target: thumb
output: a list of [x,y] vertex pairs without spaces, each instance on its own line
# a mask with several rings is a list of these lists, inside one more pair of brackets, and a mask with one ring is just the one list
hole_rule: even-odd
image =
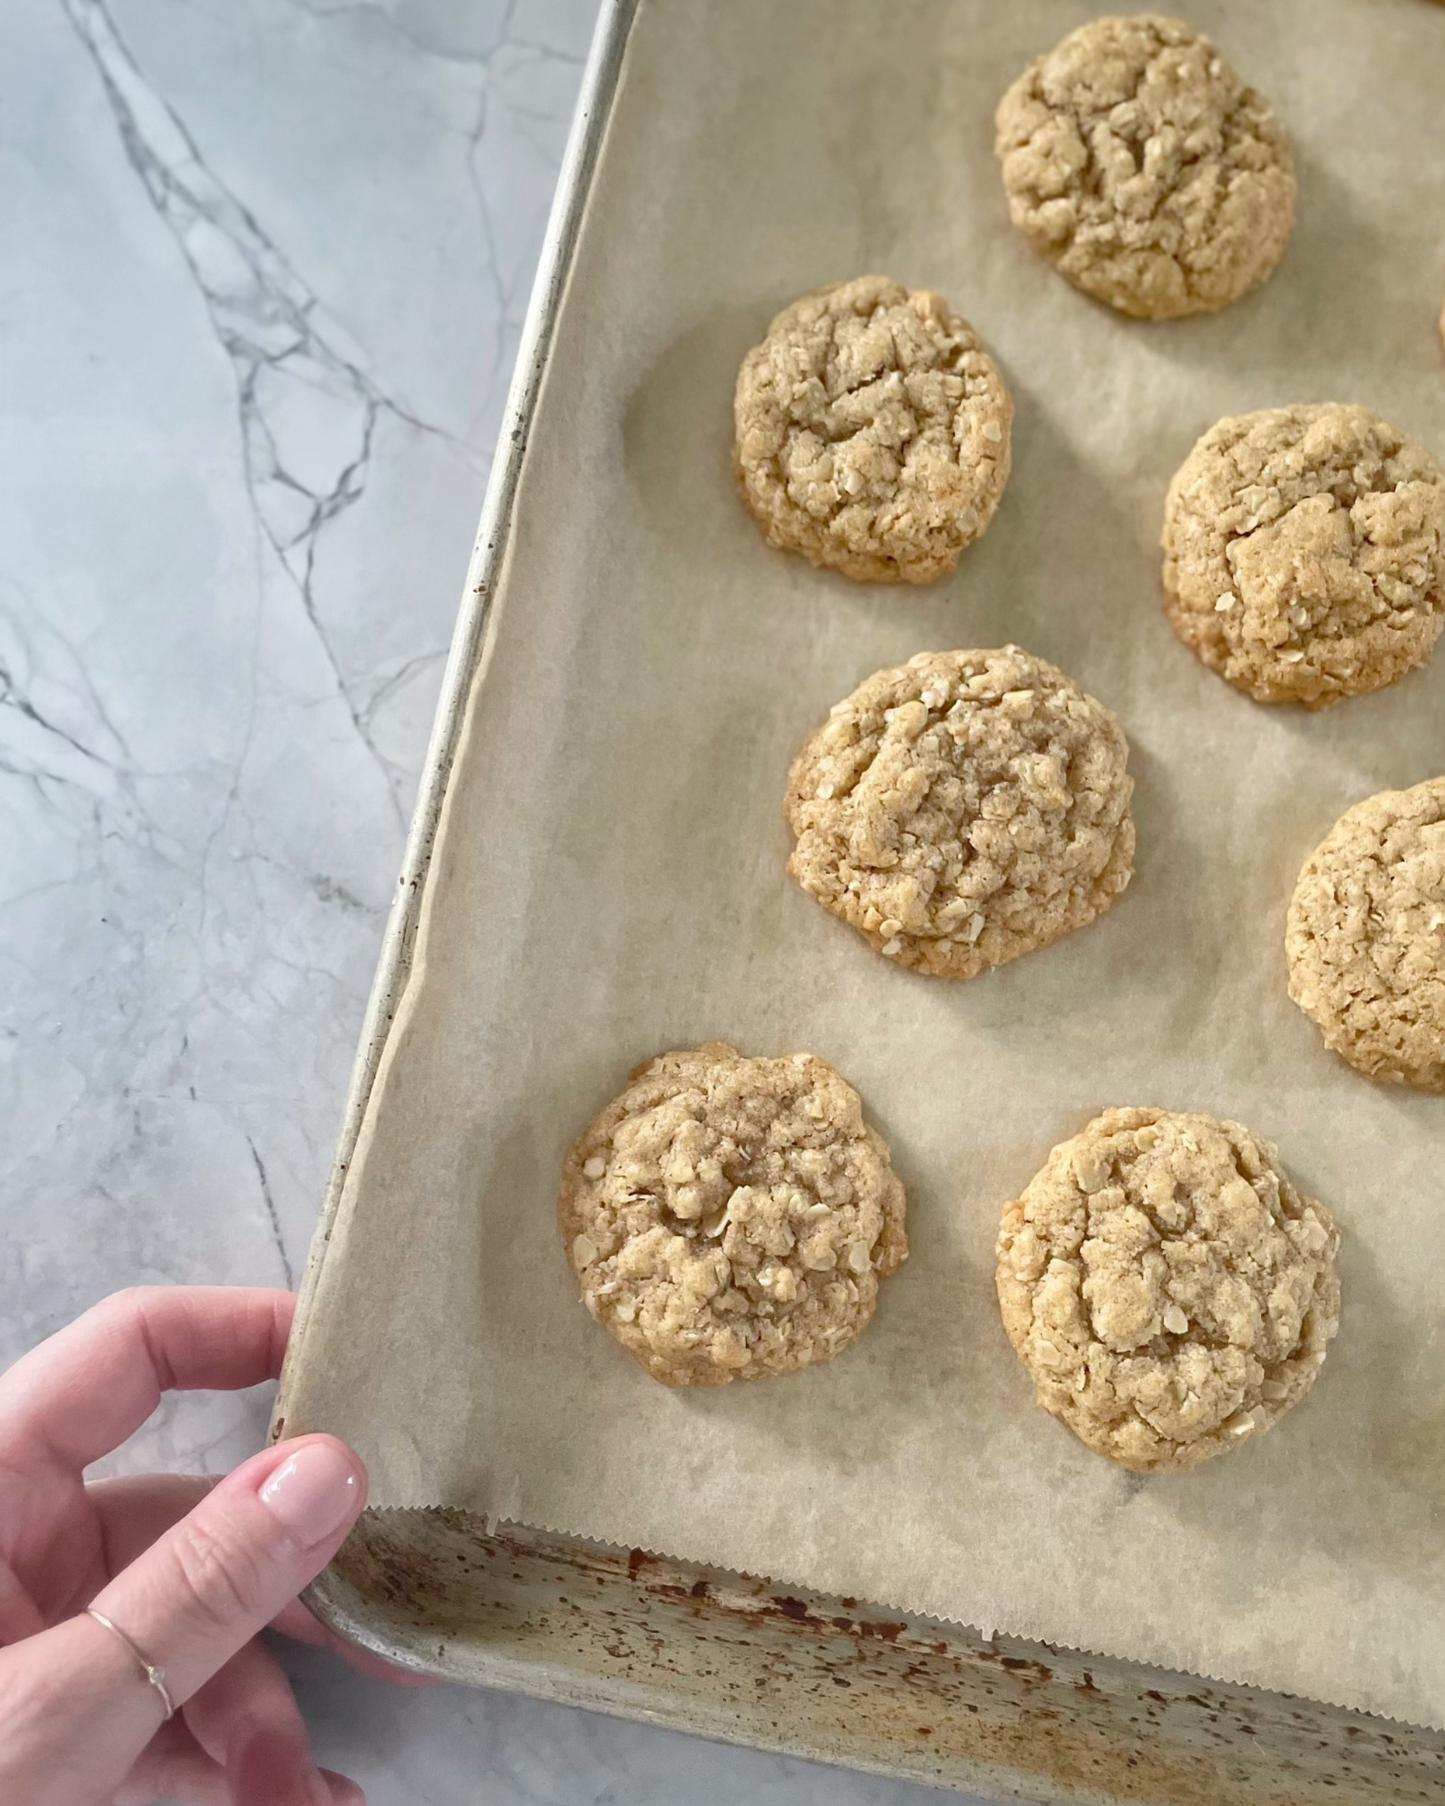
[[164,1670],[166,1688],[177,1708],[269,1622],[330,1561],[365,1504],[367,1477],[361,1459],[335,1437],[312,1435],[276,1445],[239,1466],[96,1596],[91,1605],[113,1622],[150,1661]]
[[[103,1589],[92,1603],[163,1676],[166,1691],[178,1708],[225,1665],[331,1558],[364,1505],[367,1474],[359,1458],[335,1438],[309,1435],[262,1452],[232,1472]],[[0,1651],[0,1796],[49,1806],[110,1799],[162,1723],[164,1708],[158,1688],[148,1685],[132,1651],[93,1618],[82,1614]]]

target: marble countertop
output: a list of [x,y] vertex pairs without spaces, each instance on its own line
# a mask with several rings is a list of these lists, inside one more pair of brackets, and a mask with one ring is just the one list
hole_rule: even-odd
[[[292,1283],[303,1263],[332,1145],[596,0],[7,0],[0,17],[0,335],[5,371],[0,407],[0,1065],[5,1131],[0,1209],[0,1361],[6,1361],[108,1291],[136,1281]],[[714,1745],[525,1700],[448,1688],[421,1695],[386,1690],[306,1652],[289,1661],[324,1761],[357,1777],[375,1806],[720,1800],[901,1806],[924,1791]],[[269,1401],[255,1395],[172,1400],[113,1465],[223,1469],[260,1443]]]

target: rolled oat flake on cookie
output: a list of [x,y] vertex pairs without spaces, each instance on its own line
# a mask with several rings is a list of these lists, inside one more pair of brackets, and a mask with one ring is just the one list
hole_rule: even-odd
[[1317,1378],[1339,1321],[1338,1234],[1326,1206],[1296,1191],[1269,1143],[1237,1123],[1198,1113],[1133,1108],[1107,1110],[1056,1148],[1019,1198],[1004,1205],[997,1243],[996,1285],[1005,1331],[1034,1383],[1036,1400],[1093,1450],[1136,1472],[1189,1469],[1258,1437],[1304,1397]]
[[1282,255],[1294,218],[1295,184],[1289,142],[1265,98],[1241,79],[1209,40],[1175,17],[1144,14],[1100,18],[1075,30],[1027,68],[1004,96],[996,110],[996,148],[1013,223],[1074,287],[1130,316],[1163,319],[1224,308],[1267,277]]
[[859,1096],[828,1063],[806,1052],[773,1059],[747,1057],[723,1042],[663,1054],[634,1072],[627,1088],[592,1121],[566,1156],[557,1211],[564,1244],[586,1308],[660,1383],[707,1386],[780,1374],[833,1358],[860,1335],[874,1315],[880,1283],[906,1259],[905,1197],[883,1141],[864,1120]]

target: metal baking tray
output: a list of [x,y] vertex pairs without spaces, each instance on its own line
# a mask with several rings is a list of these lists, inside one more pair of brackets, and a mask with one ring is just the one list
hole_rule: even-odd
[[[368,1511],[330,1568],[307,1591],[312,1610],[342,1636],[395,1662],[451,1680],[511,1690],[731,1741],[1003,1799],[1202,1806],[1242,1800],[1276,1804],[1445,1801],[1445,1735],[1296,1698],[1001,1637],[746,1578],[515,1526],[498,1529],[458,1511]],[[650,0],[604,0],[518,357],[500,446],[472,558],[405,858],[367,1013],[330,1181],[301,1288],[295,1352],[330,1248],[331,1226],[412,956],[434,842],[471,688],[479,670],[548,356],[634,24]],[[283,1374],[271,1434],[284,1435],[295,1357]]]

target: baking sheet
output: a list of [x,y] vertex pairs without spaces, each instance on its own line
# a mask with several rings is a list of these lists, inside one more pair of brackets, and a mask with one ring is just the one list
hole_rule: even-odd
[[[1373,1086],[1330,1058],[1284,992],[1282,917],[1298,863],[1347,803],[1445,769],[1445,664],[1320,716],[1254,706],[1203,669],[1173,637],[1158,606],[1156,542],[1165,483],[1195,437],[1221,414],[1297,400],[1361,400],[1438,449],[1445,443],[1445,389],[1433,323],[1444,275],[1435,115],[1445,19],[1418,0],[1310,0],[1194,5],[1189,13],[1277,103],[1298,150],[1301,221],[1277,276],[1223,316],[1153,327],[1123,321],[1069,291],[1009,230],[991,147],[991,107],[1014,73],[1092,10],[1065,0],[998,8],[984,0],[643,0],[526,459],[509,557],[431,868],[416,961],[381,1063],[296,1360],[287,1428],[328,1427],[365,1455],[377,1506],[452,1505],[1008,1631],[1445,1726],[1445,1355],[1435,1306],[1445,1268],[1445,1105]],[[1314,1396],[1262,1441],[1190,1475],[1146,1479],[1113,1470],[1035,1408],[991,1296],[997,1207],[1098,1107],[1136,1101],[1236,1115],[1277,1140],[1296,1180],[1332,1205],[1344,1231],[1345,1323]],[[584,1313],[558,1243],[552,1207],[563,1148],[641,1058],[714,1035],[756,1052],[818,1051],[858,1086],[908,1188],[912,1256],[859,1345],[831,1365],[779,1381],[693,1393],[660,1389]],[[1110,916],[1052,949],[961,987],[907,975],[881,961],[785,878],[781,788],[796,744],[864,674],[921,650],[1013,641],[1055,660],[1119,712],[1132,742],[1139,846],[1134,885]],[[874,268],[939,289],[979,327],[1016,394],[1013,477],[993,526],[950,579],[920,593],[851,584],[766,549],[734,498],[728,471],[732,375],[775,309],[801,289]]]

